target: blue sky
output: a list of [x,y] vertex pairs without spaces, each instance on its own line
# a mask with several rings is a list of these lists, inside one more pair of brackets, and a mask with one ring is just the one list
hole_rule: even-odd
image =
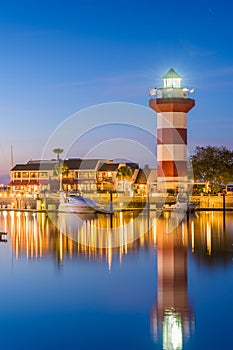
[[[14,163],[24,162],[40,158],[44,145],[55,128],[69,116],[86,107],[105,102],[128,102],[148,106],[148,89],[162,85],[161,77],[172,67],[183,77],[183,85],[195,88],[196,107],[189,114],[189,145],[191,153],[196,145],[225,145],[232,149],[233,117],[233,53],[232,24],[233,8],[232,1],[198,1],[192,2],[182,1],[127,1],[97,0],[55,1],[54,0],[0,1],[0,113],[1,123],[0,146],[0,174],[6,173],[10,168],[10,144],[14,145]],[[83,157],[87,141],[85,137],[85,143],[79,145],[80,152],[77,156]],[[154,150],[153,138],[149,138],[150,147]]]

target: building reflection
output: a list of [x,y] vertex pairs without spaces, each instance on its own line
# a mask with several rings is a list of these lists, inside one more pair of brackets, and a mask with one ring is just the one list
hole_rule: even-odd
[[59,266],[70,260],[103,261],[110,270],[113,262],[122,264],[126,256],[130,254],[137,255],[142,250],[150,250],[157,251],[157,295],[155,303],[151,308],[151,330],[154,341],[159,341],[162,337],[163,349],[182,349],[184,342],[194,330],[194,313],[190,305],[188,294],[188,253],[196,260],[209,264],[210,268],[214,268],[217,263],[232,264],[233,250],[233,228],[232,213],[226,213],[225,218],[221,212],[200,212],[181,221],[178,215],[159,217],[156,213],[138,215],[131,212],[121,213],[116,213],[112,216],[103,214],[91,217],[65,216],[57,216],[49,217],[44,213],[0,211],[0,230],[8,233],[7,238],[11,245],[12,253],[15,259],[31,259],[52,258]]
[[[157,300],[151,310],[151,332],[156,343],[162,333],[163,350],[183,349],[183,338],[189,338],[190,333],[194,326],[194,316],[189,304],[188,297],[188,273],[187,269],[188,263],[187,259],[188,245],[188,235],[186,222],[183,222],[177,226],[175,221],[179,222],[179,218],[176,216],[157,221],[157,274],[158,278],[157,289]],[[168,232],[168,226],[172,226],[173,230]]]
[[89,216],[81,217],[74,214],[67,214],[58,216],[54,213],[54,217],[49,217],[44,213],[19,212],[11,211],[2,211],[0,214],[0,225],[5,232],[8,232],[8,238],[11,242],[12,252],[16,259],[35,259],[49,257],[54,257],[58,264],[63,263],[66,259],[70,260],[76,258],[88,260],[105,260],[110,270],[113,259],[117,260],[121,263],[124,256],[130,253],[137,254],[141,248],[146,249],[152,247],[150,235],[145,234],[148,230],[148,221],[153,224],[156,218],[153,214],[149,219],[147,215],[138,216],[132,213],[117,213],[112,216],[101,214],[97,216],[87,217]]
[[209,268],[215,268],[215,264],[224,264],[231,263],[233,255],[233,228],[232,213],[228,212],[224,213],[220,211],[218,212],[201,212],[197,214],[197,218],[191,218],[189,221],[189,235],[190,247],[193,255],[195,259],[209,266]]
[[232,213],[228,213],[224,216],[222,212],[200,212],[179,225],[179,218],[173,217],[174,232],[165,233],[172,220],[167,217],[159,217],[156,213],[137,215],[132,212],[118,213],[112,215],[100,214],[90,217],[79,217],[75,214],[65,214],[65,216],[58,216],[54,214],[48,218],[45,213],[41,213],[6,211],[0,211],[0,231],[7,232],[11,242],[13,253],[17,260],[20,256],[29,259],[55,256],[58,262],[62,262],[66,258],[71,259],[77,257],[91,259],[106,259],[110,268],[114,257],[118,257],[121,263],[124,255],[131,253],[137,254],[140,249],[151,249],[158,245],[158,266],[160,275],[166,272],[165,267],[172,262],[166,259],[166,252],[173,253],[175,261],[173,269],[175,278],[175,271],[176,261],[180,262],[181,256],[186,265],[183,269],[183,278],[187,280],[187,252],[188,246],[195,259],[210,263],[210,267],[214,267],[214,263],[225,262],[231,262],[233,251],[233,228]]

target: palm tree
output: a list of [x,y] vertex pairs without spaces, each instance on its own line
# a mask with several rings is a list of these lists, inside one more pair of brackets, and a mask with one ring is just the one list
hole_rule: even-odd
[[57,155],[57,161],[60,161],[60,154],[63,153],[63,149],[59,148],[55,148],[54,150],[53,148],[53,152]]
[[60,191],[62,191],[62,177],[64,176],[68,176],[69,174],[69,170],[68,166],[64,165],[60,162],[58,163],[54,166],[53,172],[54,176],[57,176],[60,182]]
[[123,191],[125,191],[125,185],[126,181],[124,180],[129,179],[131,179],[132,175],[132,170],[128,165],[124,165],[120,167],[119,167],[117,171],[117,178],[123,181]]

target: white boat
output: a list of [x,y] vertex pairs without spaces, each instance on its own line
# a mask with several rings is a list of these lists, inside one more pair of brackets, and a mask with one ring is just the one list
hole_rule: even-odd
[[186,202],[178,202],[173,205],[171,205],[172,210],[179,211],[184,211],[184,212],[188,210],[188,203]]
[[73,195],[65,197],[63,193],[61,193],[60,196],[59,212],[78,213],[95,213],[98,209],[98,207],[96,203],[90,199],[82,196],[77,196]]
[[199,203],[197,202],[176,202],[175,204],[171,205],[170,206],[166,205],[163,207],[163,211],[174,211],[189,212],[194,211],[196,207],[197,207]]

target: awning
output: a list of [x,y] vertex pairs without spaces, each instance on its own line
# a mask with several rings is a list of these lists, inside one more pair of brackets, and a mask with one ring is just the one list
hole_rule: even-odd
[[29,184],[29,181],[27,180],[22,180],[21,184],[19,185],[25,186]]
[[30,186],[39,185],[39,181],[37,180],[30,180],[29,183]]
[[21,185],[21,180],[12,180],[9,184],[9,186],[17,186]]

